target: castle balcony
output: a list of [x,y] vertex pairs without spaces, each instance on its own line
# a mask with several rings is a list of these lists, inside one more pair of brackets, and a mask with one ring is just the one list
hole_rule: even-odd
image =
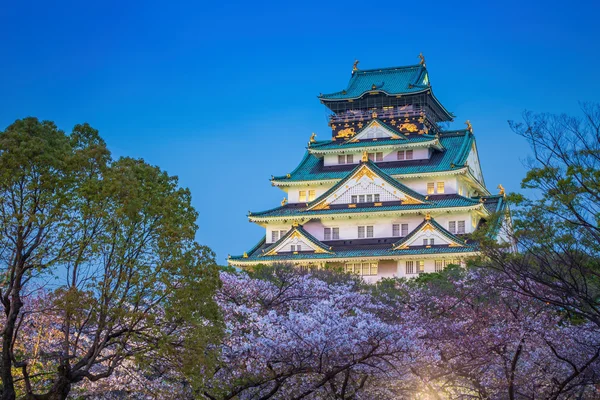
[[392,107],[374,108],[366,110],[362,109],[348,110],[335,114],[329,115],[329,124],[336,124],[349,122],[369,120],[373,118],[373,113],[377,114],[376,118],[382,119],[401,118],[407,118],[423,116],[428,119],[428,113],[424,112],[423,109],[414,107],[401,107]]

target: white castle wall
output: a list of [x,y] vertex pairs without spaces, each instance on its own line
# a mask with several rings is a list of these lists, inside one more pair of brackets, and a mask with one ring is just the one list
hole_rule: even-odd
[[[311,220],[303,225],[304,229],[319,240],[324,240],[324,228],[328,227],[332,228],[335,227],[339,228],[340,240],[351,240],[358,239],[358,226],[373,226],[374,238],[386,238],[393,237],[393,224],[408,224],[409,233],[417,227],[424,219],[424,215],[410,215],[405,216],[378,218],[370,218],[353,216],[352,219],[345,218],[337,220]],[[448,222],[465,220],[465,233],[471,233],[479,218],[466,212],[460,212],[458,213],[446,213],[439,215],[432,215],[439,224],[448,230]],[[282,223],[271,223],[267,226],[266,231],[267,243],[271,243],[271,232],[274,230],[278,231],[291,229],[291,221],[286,224]]]
[[[324,166],[340,165],[338,162],[338,154],[353,154],[353,164],[357,164],[361,161],[362,155],[362,151],[351,151],[349,150],[344,152],[332,154],[326,154],[324,157]],[[383,152],[383,162],[391,162],[398,161],[397,156],[397,150],[406,150],[406,148],[402,148],[383,150],[378,150],[374,148],[368,153]],[[430,150],[427,148],[413,148],[413,160],[426,159],[430,158]]]

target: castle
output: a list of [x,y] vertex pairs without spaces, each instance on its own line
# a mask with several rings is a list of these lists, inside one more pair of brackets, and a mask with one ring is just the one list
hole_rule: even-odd
[[421,56],[421,63],[411,66],[363,70],[355,62],[347,89],[329,94],[321,94],[318,99],[332,112],[329,120],[332,136],[330,140],[316,140],[314,133],[310,138],[304,158],[293,171],[285,175],[272,177],[271,182],[287,194],[280,206],[269,210],[249,213],[249,220],[264,227],[266,234],[254,247],[242,255],[228,257],[228,264],[242,268],[259,264],[292,263],[304,268],[338,266],[349,272],[361,275],[368,281],[375,281],[383,277],[411,277],[420,273],[440,271],[450,264],[463,264],[465,259],[478,253],[478,245],[471,235],[495,213],[505,213],[505,223],[510,223],[502,186],[498,195],[491,195],[486,187],[480,166],[475,137],[469,120],[464,130],[441,130],[441,123],[452,121],[454,117],[433,94],[425,59]]

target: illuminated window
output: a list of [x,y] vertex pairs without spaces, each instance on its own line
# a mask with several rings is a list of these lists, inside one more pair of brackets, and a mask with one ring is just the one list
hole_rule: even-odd
[[316,193],[315,190],[309,190],[308,193],[308,201],[313,201],[315,198]]
[[445,191],[445,183],[443,182],[438,182],[437,185],[437,193],[439,194],[443,194]]
[[419,274],[424,272],[424,261],[422,260],[418,261],[417,262],[417,273],[419,273]]
[[299,202],[306,202],[306,191],[302,190],[300,190],[299,193]]
[[434,182],[430,182],[428,183],[427,184],[427,194],[434,194],[435,190],[435,184]]
[[444,261],[442,260],[435,260],[435,272],[439,272],[443,271],[444,267]]
[[345,264],[345,273],[354,273],[358,275],[367,276],[377,275],[378,271],[378,263],[365,262],[361,263],[351,263]]

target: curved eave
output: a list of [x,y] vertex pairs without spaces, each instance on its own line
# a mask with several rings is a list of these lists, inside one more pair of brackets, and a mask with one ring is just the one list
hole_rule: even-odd
[[[288,258],[280,258],[268,260],[268,257],[262,257],[262,259],[257,259],[243,258],[239,256],[231,257],[228,260],[229,265],[242,267],[245,266],[251,266],[259,264],[275,264],[287,261],[299,264],[310,264],[316,261],[341,262],[357,260],[374,261],[388,260],[409,259],[413,259],[417,256],[413,253],[409,254],[400,254],[407,250],[395,250],[399,254],[395,254],[368,256],[332,256],[324,253],[316,254],[310,258],[295,258],[292,256]],[[458,248],[465,251],[449,252],[443,252],[417,255],[418,257],[425,258],[449,258],[447,257],[459,258],[472,257],[480,254],[477,248],[473,247],[467,247],[465,248]]]
[[352,208],[353,212],[337,213],[328,212],[332,210],[316,210],[308,212],[303,211],[295,215],[273,216],[264,216],[249,214],[248,217],[250,222],[258,223],[276,221],[295,221],[303,223],[316,218],[323,220],[326,219],[345,217],[354,217],[363,215],[371,217],[376,217],[390,215],[420,214],[422,215],[428,213],[435,214],[447,212],[474,211],[480,211],[484,214],[489,214],[483,203],[478,202],[469,206],[441,207],[428,207],[414,208],[402,210],[402,209],[379,211],[375,207],[368,209],[356,209]]
[[398,92],[394,93],[388,92],[384,90],[379,89],[369,90],[364,92],[358,96],[352,97],[347,97],[335,99],[322,97],[323,96],[317,96],[321,101],[326,102],[342,102],[352,100],[356,100],[361,98],[368,94],[384,94],[388,96],[399,96],[397,95],[405,96],[416,95],[431,90],[431,87],[428,86],[423,88],[422,90],[407,92]]
[[[292,181],[285,179],[278,177],[271,180],[273,186],[278,186],[282,187],[291,186],[303,186],[321,184],[335,184],[343,178],[308,180],[298,181]],[[402,174],[389,175],[393,178],[414,178],[449,175],[457,175],[464,174],[468,171],[468,167],[463,167],[453,170],[448,170]]]
[[330,149],[320,150],[317,148],[309,147],[308,150],[310,154],[319,155],[332,154],[353,151],[359,152],[377,147],[379,149],[411,148],[434,148],[441,151],[445,149],[438,138],[427,141],[407,143],[401,141],[391,144],[378,145],[377,141],[374,141],[367,143],[363,146],[345,147],[345,144],[351,144],[346,142],[339,144],[340,147],[335,149]]

